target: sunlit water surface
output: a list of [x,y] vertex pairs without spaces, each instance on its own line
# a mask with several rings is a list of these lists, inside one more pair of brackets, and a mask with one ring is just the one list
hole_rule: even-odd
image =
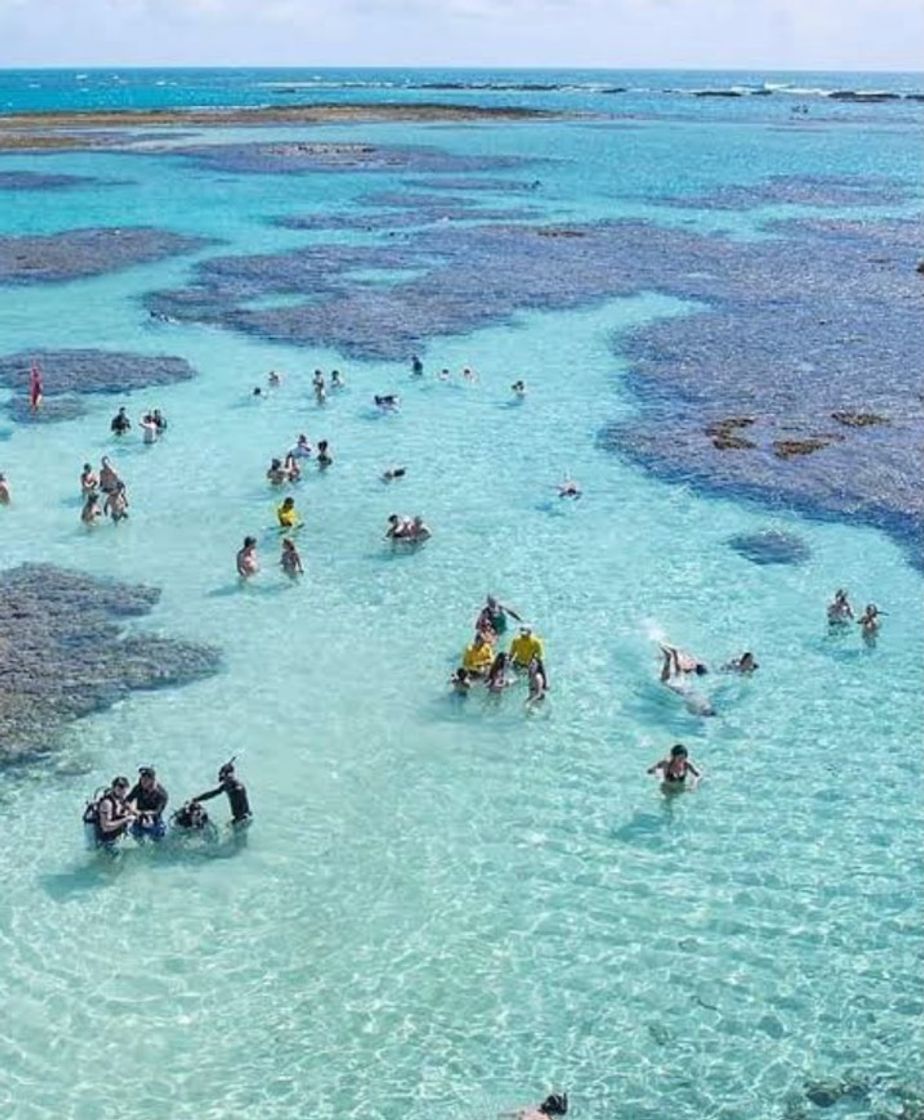
[[[920,581],[896,543],[873,530],[776,514],[655,480],[597,446],[601,425],[634,413],[618,351],[621,331],[684,307],[655,293],[574,312],[524,315],[514,323],[432,343],[426,361],[457,371],[452,384],[410,381],[406,366],[352,366],[334,353],[288,349],[205,328],[149,325],[139,297],[183,280],[191,265],[181,259],[76,284],[6,292],[2,347],[98,346],[185,355],[202,373],[195,381],[128,398],[130,414],[158,403],[172,423],[160,445],[113,444],[107,426],[118,399],[97,398],[85,420],[17,430],[1,449],[15,504],[2,512],[3,564],[38,559],[163,588],[162,603],[137,627],[221,645],[225,671],[205,684],[133,698],[69,730],[66,749],[36,768],[4,774],[0,858],[0,1112],[24,1120],[43,1117],[481,1118],[568,1087],[575,1117],[758,1120],[815,1115],[805,1085],[842,1079],[865,1087],[826,1111],[830,1117],[899,1115],[899,1093],[920,1090],[921,930],[912,887],[919,873]],[[628,133],[558,124],[517,128],[324,130],[326,136],[437,144],[455,151],[550,154],[567,161],[542,169],[550,215],[580,218],[645,213],[644,195],[802,170],[867,173],[912,165],[908,139],[847,129],[807,142],[769,131],[660,124]],[[218,177],[164,159],[72,154],[5,164],[133,178],[135,185],[3,201],[6,233],[136,221],[223,237],[223,252],[265,251],[310,240],[263,224],[267,215],[302,212],[398,185],[390,176]],[[115,862],[82,851],[82,799],[115,772],[154,762],[175,804],[212,781],[217,765],[235,753],[257,815],[245,845],[184,852],[129,849]],[[451,698],[445,683],[488,591],[533,621],[545,640],[552,689],[543,711],[526,713],[522,686],[498,698]],[[336,465],[322,477],[312,467],[294,495],[307,526],[298,539],[308,574],[296,587],[282,577],[265,465],[302,431],[331,440]],[[754,680],[704,679],[718,716],[699,719],[657,684],[657,640],[667,637],[717,664],[749,647],[762,664]],[[130,485],[131,520],[87,534],[77,521],[80,464],[110,453]],[[889,610],[878,649],[824,637],[824,605],[838,585]],[[797,533],[813,551],[804,567],[757,567],[727,548],[728,537],[770,526]],[[696,793],[666,800],[645,769],[681,738],[706,775]],[[380,537],[389,512],[424,512],[435,537],[415,555],[392,555]],[[234,551],[249,532],[259,536],[263,573],[244,589],[234,579]],[[317,408],[308,383],[313,367],[343,369],[349,388]],[[748,236],[755,215],[661,215]],[[580,502],[560,503],[554,486],[568,472],[584,485]],[[287,377],[264,402],[248,396],[273,366]],[[400,392],[400,415],[375,415],[372,392]],[[407,465],[407,477],[388,489],[377,477],[392,462]],[[516,405],[508,385],[525,376],[528,398]],[[478,369],[475,386],[457,378],[463,364]]]

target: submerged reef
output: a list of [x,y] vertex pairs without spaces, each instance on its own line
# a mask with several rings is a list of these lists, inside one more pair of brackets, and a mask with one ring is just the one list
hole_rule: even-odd
[[215,674],[220,666],[220,654],[214,647],[141,633],[124,635],[119,620],[148,614],[160,596],[160,589],[110,582],[43,564],[25,564],[0,573],[0,764],[18,761],[52,750],[64,725],[78,718],[108,708],[134,690],[177,686]]
[[126,227],[71,230],[48,235],[0,236],[0,284],[16,285],[59,282],[112,272],[179,254],[193,252],[211,243],[208,239],[185,236],[163,230],[146,227]]
[[[636,221],[541,226],[510,223],[430,227],[368,245],[318,244],[275,254],[214,258],[198,264],[190,287],[150,294],[147,306],[170,317],[213,323],[295,345],[332,347],[353,360],[405,360],[432,339],[510,320],[520,311],[569,309],[653,290],[694,303],[690,313],[656,321],[615,340],[615,350],[629,365],[628,381],[642,408],[631,422],[604,428],[603,443],[669,476],[807,510],[853,516],[904,535],[917,535],[924,515],[924,494],[917,483],[924,414],[917,373],[922,326],[919,225],[909,218],[869,223],[822,219],[772,223],[767,238],[750,242]],[[368,269],[412,271],[392,284],[360,285],[349,274]],[[301,294],[305,300],[278,307],[249,307],[252,300]]]
[[215,172],[266,174],[299,174],[338,171],[361,172],[398,171],[436,173],[445,172],[467,172],[521,167],[528,162],[520,157],[457,155],[435,147],[379,145],[364,143],[305,141],[277,142],[258,141],[238,144],[190,145],[171,149],[171,153]]
[[48,191],[92,186],[97,187],[111,181],[103,180],[88,176],[44,173],[25,170],[0,171],[0,191]]
[[[22,352],[0,357],[0,385],[13,390],[17,394],[6,405],[7,412],[16,420],[22,422],[49,422],[72,419],[85,413],[86,409],[79,395],[101,393],[122,393],[152,386],[166,385],[195,377],[195,369],[183,358],[164,355],[147,355],[91,349]],[[34,412],[27,401],[31,361],[38,361],[43,373],[44,399],[41,408]]]
[[741,534],[731,537],[727,542],[730,548],[757,565],[781,564],[798,565],[807,561],[811,555],[810,547],[796,534],[776,529],[765,529],[749,534]]
[[835,176],[808,176],[800,177],[776,175],[751,185],[725,185],[707,194],[694,197],[684,196],[659,198],[658,203],[672,208],[704,210],[747,210],[762,206],[781,205],[796,205],[810,207],[891,206],[907,202],[911,196],[909,190],[903,185],[887,178],[843,178]]
[[381,231],[459,221],[525,221],[543,217],[545,212],[535,207],[502,208],[491,209],[480,206],[463,197],[405,194],[394,192],[377,192],[362,196],[358,201],[365,206],[382,208],[365,212],[353,210],[343,213],[320,212],[316,214],[288,216],[274,220],[274,224],[285,228],[315,231],[351,230]]

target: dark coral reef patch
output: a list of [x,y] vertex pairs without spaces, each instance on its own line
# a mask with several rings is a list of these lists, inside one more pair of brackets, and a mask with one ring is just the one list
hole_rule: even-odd
[[220,668],[220,654],[214,647],[142,633],[124,634],[120,620],[148,614],[159,598],[159,589],[111,582],[44,564],[26,564],[0,573],[0,764],[18,761],[53,750],[66,723],[109,707],[135,690],[177,686],[212,675]]
[[207,239],[185,236],[168,231],[145,227],[78,229],[46,235],[0,236],[0,284],[25,285],[68,281],[115,271],[179,254],[193,252],[211,243]]
[[[15,395],[6,406],[8,413],[19,422],[45,422],[71,419],[84,414],[86,408],[79,395],[99,393],[122,393],[152,386],[165,385],[192,378],[195,374],[193,367],[183,358],[165,355],[148,355],[91,349],[21,352],[0,357],[0,384],[14,391]],[[43,372],[45,398],[40,409],[32,411],[28,399],[30,367],[37,360]]]

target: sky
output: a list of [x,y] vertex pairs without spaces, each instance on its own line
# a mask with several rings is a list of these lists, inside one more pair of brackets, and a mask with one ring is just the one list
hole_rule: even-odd
[[79,66],[387,66],[675,68],[918,70],[924,59],[924,2],[920,0],[0,0],[0,67]]

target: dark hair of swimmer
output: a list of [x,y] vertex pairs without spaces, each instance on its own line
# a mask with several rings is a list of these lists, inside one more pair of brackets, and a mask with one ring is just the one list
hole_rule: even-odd
[[562,1094],[550,1094],[539,1106],[538,1111],[544,1115],[549,1116],[562,1116],[566,1114],[568,1110],[568,1102],[567,1093]]
[[688,749],[682,744],[675,744],[671,749],[671,758],[680,757],[684,758],[688,757]]
[[235,771],[235,767],[234,765],[235,759],[234,757],[221,766],[218,772],[218,780],[221,782],[234,775]]
[[262,388],[258,386],[253,389],[252,395],[257,396],[262,395]]
[[697,663],[695,666],[695,673],[700,676],[705,675],[708,671],[707,666],[702,663]]
[[244,539],[244,547],[251,547],[257,544],[256,538],[247,535]]
[[117,776],[112,780],[111,787],[112,789],[121,788],[129,788],[130,784],[127,778],[123,776]]

